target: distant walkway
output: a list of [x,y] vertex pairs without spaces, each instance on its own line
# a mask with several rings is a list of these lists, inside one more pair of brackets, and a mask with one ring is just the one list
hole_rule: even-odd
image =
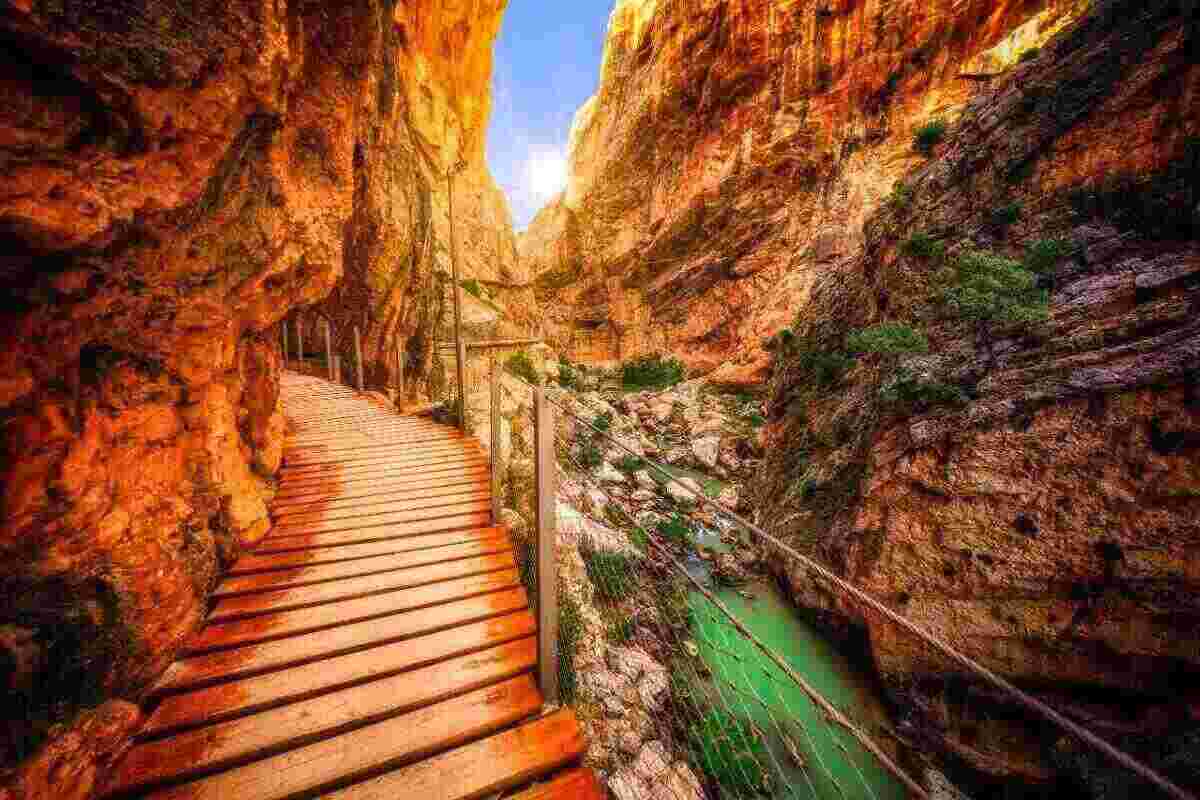
[[505,530],[491,525],[488,460],[474,440],[427,419],[401,416],[349,389],[317,378],[285,373],[282,387],[289,432],[279,491],[272,510],[276,526],[256,550],[240,559],[215,591],[210,617],[154,691],[150,715],[137,744],[121,763],[105,796],[266,800],[320,796],[387,799],[465,800],[545,782],[510,795],[525,800],[602,797],[591,771],[576,767],[586,748],[577,721],[568,709],[542,715],[543,700],[532,675],[536,664],[535,626]]

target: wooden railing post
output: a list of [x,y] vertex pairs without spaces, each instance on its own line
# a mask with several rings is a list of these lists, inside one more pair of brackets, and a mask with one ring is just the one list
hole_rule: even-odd
[[397,398],[402,397],[404,388],[404,357],[402,341],[397,333],[396,351],[397,371]]
[[334,356],[334,382],[339,384],[342,383],[341,354],[339,354]]
[[459,422],[460,428],[465,434],[467,431],[467,402],[465,390],[466,348],[465,343],[459,338],[456,349],[457,367],[457,378],[459,386]]
[[500,422],[501,418],[500,409],[500,396],[496,360],[494,355],[491,359],[489,380],[490,396],[490,437],[491,459],[491,486],[492,520],[493,525],[499,524],[500,514]]
[[331,326],[330,321],[326,318],[324,328],[326,349],[327,367],[330,382],[334,380],[334,367],[333,352],[331,338]]
[[537,507],[536,519],[535,564],[537,595],[538,673],[539,684],[545,704],[559,705],[557,634],[558,629],[557,577],[555,560],[556,550],[556,471],[554,424],[553,410],[547,399],[544,387],[539,385],[535,390],[535,420],[536,464],[535,479]]
[[282,349],[283,363],[284,370],[287,368],[289,351],[288,332],[288,323],[285,318],[282,322],[282,341],[283,345]]
[[357,387],[360,392],[364,390],[364,380],[363,363],[360,332],[356,325],[354,331],[354,339],[356,359],[357,379]]
[[301,370],[303,367],[304,355],[302,318],[298,315],[296,328],[298,343],[298,360]]

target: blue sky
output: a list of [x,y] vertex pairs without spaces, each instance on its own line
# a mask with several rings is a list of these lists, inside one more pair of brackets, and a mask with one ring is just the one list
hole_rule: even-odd
[[538,210],[549,200],[557,159],[564,156],[571,123],[576,110],[596,91],[608,18],[615,0],[510,0],[496,47],[493,78],[493,107],[488,139],[488,160],[497,182],[507,194],[517,230],[525,228]]

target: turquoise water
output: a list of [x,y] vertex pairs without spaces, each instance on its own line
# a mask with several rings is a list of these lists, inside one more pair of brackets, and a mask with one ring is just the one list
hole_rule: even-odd
[[[704,595],[694,590],[688,598],[695,618],[692,632],[699,656],[712,674],[703,690],[713,703],[751,724],[768,749],[765,766],[772,774],[771,797],[799,800],[902,800],[908,793],[846,730],[825,722],[823,715],[781,668],[739,633]],[[885,712],[869,681],[812,627],[800,619],[790,603],[773,583],[760,582],[733,589],[714,589],[714,594],[747,628],[864,732],[886,745],[886,736],[879,733],[878,724],[886,722]],[[688,567],[695,577],[707,576],[707,564],[695,558]],[[725,548],[711,533],[697,542],[716,551]]]

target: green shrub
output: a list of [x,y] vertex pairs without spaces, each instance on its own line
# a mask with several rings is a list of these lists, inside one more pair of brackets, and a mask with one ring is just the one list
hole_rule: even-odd
[[505,369],[510,373],[532,384],[540,384],[541,381],[531,359],[525,351],[518,351],[509,357],[505,362]]
[[853,364],[853,359],[841,352],[821,350],[813,348],[804,348],[799,350],[796,356],[796,364],[800,371],[814,384],[823,388],[832,388],[839,384],[844,374]]
[[914,138],[914,148],[924,155],[930,155],[938,143],[943,140],[948,129],[947,123],[939,118],[927,122],[917,129]]
[[1053,239],[1042,239],[1034,243],[1028,248],[1025,260],[1025,266],[1030,270],[1039,274],[1052,274],[1058,262],[1071,253],[1071,245],[1064,240],[1055,238]]
[[959,387],[934,380],[924,380],[907,370],[902,369],[880,389],[880,398],[892,411],[905,414],[924,413],[936,407],[945,406],[962,406],[969,399]]
[[629,595],[634,586],[635,580],[634,566],[630,557],[623,553],[596,550],[591,542],[584,540],[579,549],[589,578],[594,587],[596,596],[604,600],[613,601],[623,599]]
[[694,758],[694,765],[703,770],[713,783],[720,787],[720,797],[752,797],[767,793],[771,779],[761,766],[771,760],[764,743],[748,721],[744,721],[721,709],[710,709],[688,727],[689,746]]
[[638,457],[628,454],[623,456],[615,463],[615,467],[620,471],[629,474],[635,473],[642,468],[645,464],[644,460]]
[[593,441],[588,440],[581,443],[579,450],[579,465],[587,469],[594,469],[600,466],[603,462],[603,452]]
[[634,527],[628,531],[628,535],[631,542],[644,553],[649,544],[649,538],[647,533],[643,527]]
[[633,617],[624,617],[608,625],[606,632],[606,639],[617,644],[624,644],[629,642],[632,638],[636,627],[636,623]]
[[484,299],[484,293],[481,284],[475,279],[467,279],[460,282],[461,287],[470,294],[478,299]]
[[1022,207],[1020,203],[1014,202],[994,209],[989,213],[989,218],[993,226],[1001,228],[1005,228],[1015,223],[1020,220],[1022,213]]
[[559,622],[557,639],[559,662],[558,666],[560,698],[564,704],[571,704],[576,698],[578,685],[575,667],[575,657],[582,641],[584,630],[583,618],[578,604],[569,593],[559,591]]
[[924,333],[902,323],[885,323],[853,332],[847,338],[847,346],[850,352],[893,355],[912,353],[929,353],[928,341]]
[[752,413],[745,418],[753,428],[760,428],[766,424],[766,420],[764,416],[758,413]]
[[918,232],[902,243],[900,248],[902,253],[910,257],[927,259],[940,258],[945,255],[945,246],[924,232]]
[[1048,292],[1037,287],[1037,276],[1018,262],[987,251],[976,251],[960,256],[949,274],[949,285],[943,292],[942,298],[947,307],[959,317],[980,322],[1034,322],[1046,319],[1048,315]]
[[678,544],[687,545],[691,543],[693,535],[691,528],[682,515],[675,513],[670,518],[659,521],[657,525],[657,531],[665,540]]
[[913,189],[902,181],[898,181],[894,184],[892,192],[888,198],[888,203],[897,210],[907,210],[912,204],[914,193]]
[[560,386],[565,389],[572,390],[578,390],[580,386],[579,374],[573,365],[567,362],[561,362],[559,366],[557,379]]
[[621,382],[626,389],[666,388],[680,382],[684,379],[685,370],[683,364],[673,357],[665,358],[659,355],[647,355],[623,364],[621,368]]
[[1039,47],[1033,47],[1023,52],[1019,57],[1019,63],[1026,63],[1035,59],[1039,56],[1041,51]]
[[592,426],[596,429],[602,432],[606,432],[610,430],[613,422],[613,413],[610,411],[605,411],[595,416],[592,420]]

